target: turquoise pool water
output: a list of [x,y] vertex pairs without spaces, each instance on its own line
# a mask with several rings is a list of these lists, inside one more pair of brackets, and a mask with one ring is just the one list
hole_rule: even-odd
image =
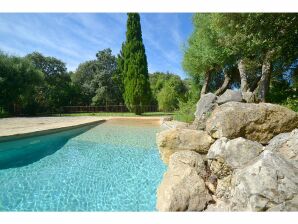
[[85,127],[48,135],[0,143],[0,210],[5,211],[155,211],[156,190],[166,168],[160,159],[155,142],[155,134],[159,131],[159,127],[123,126],[107,122],[94,127]]

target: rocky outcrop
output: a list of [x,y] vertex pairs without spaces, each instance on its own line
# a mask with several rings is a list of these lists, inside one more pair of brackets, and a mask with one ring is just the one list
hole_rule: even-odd
[[233,101],[236,102],[241,102],[243,101],[241,92],[239,91],[235,91],[228,89],[220,96],[219,96],[216,102],[220,105],[225,103]]
[[[298,211],[298,114],[282,106],[264,103],[259,104],[236,102],[240,100],[240,95],[234,96],[238,93],[228,91],[224,97],[217,97],[211,94],[204,95],[198,103],[196,115],[197,128],[201,128],[204,130],[189,130],[195,124],[186,126],[182,129],[178,128],[173,128],[157,135],[157,141],[162,159],[167,163],[170,157],[169,167],[158,189],[157,198],[157,210],[162,211]],[[241,96],[246,100],[247,96]]]
[[298,129],[296,129],[289,133],[283,133],[278,135],[269,141],[269,143],[267,147],[266,145],[266,149],[271,151],[287,160],[294,164],[297,169],[298,169]]
[[202,158],[199,154],[192,151],[182,151],[175,153],[171,156],[168,169],[164,175],[163,179],[157,191],[157,207],[158,211],[200,211],[204,210],[208,202],[212,200],[205,185],[203,177],[206,175],[204,162]]
[[168,121],[166,120],[162,122],[161,127],[164,129],[178,128],[187,129],[190,127],[190,124],[183,122],[172,120]]
[[217,107],[212,113],[206,123],[206,131],[214,138],[226,137],[230,139],[242,137],[265,144],[276,135],[281,133],[290,131],[293,129],[298,127],[298,114],[284,107],[277,105],[267,103],[253,104],[234,102],[229,102]]
[[298,196],[296,196],[291,200],[289,200],[279,204],[275,206],[268,209],[268,211],[276,212],[277,211],[293,211],[297,212],[298,210]]
[[231,194],[232,210],[243,211],[265,211],[291,200],[298,195],[298,170],[285,160],[272,152],[265,150],[262,154],[245,167],[237,171],[233,176],[231,183]]
[[203,95],[198,102],[196,106],[196,110],[194,114],[195,115],[195,119],[194,124],[196,125],[197,129],[201,130],[205,129],[205,125],[206,121],[210,115],[211,113],[217,105],[216,100],[217,100],[217,96],[216,95],[212,93],[208,93],[208,94]]
[[211,93],[206,94],[202,96],[201,97],[196,106],[196,110],[194,114],[195,115],[195,119],[193,123],[193,125],[196,129],[200,130],[204,130],[206,126],[206,122],[207,120],[210,116],[213,110],[219,105],[229,102],[233,101],[236,102],[242,102],[243,100],[242,95],[240,91],[235,91],[228,89],[220,96],[218,98],[215,94]]
[[222,159],[226,165],[232,169],[240,168],[250,161],[256,157],[262,152],[263,148],[263,147],[260,143],[245,139],[241,137],[231,140],[226,139],[228,138],[223,137],[223,138],[216,140],[216,141],[210,148],[207,155],[207,158],[211,160],[216,161],[219,159]]
[[205,131],[197,130],[186,129],[172,128],[174,129],[169,129],[161,132],[157,134],[157,143],[162,160],[167,164],[170,156],[174,153],[178,151],[185,150],[189,150],[198,152],[206,155],[210,146],[214,141]]

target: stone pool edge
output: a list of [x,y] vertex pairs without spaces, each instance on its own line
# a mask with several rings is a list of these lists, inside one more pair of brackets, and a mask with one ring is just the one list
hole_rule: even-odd
[[29,137],[45,135],[45,134],[49,134],[56,133],[64,131],[82,127],[92,125],[100,124],[106,122],[106,119],[102,119],[100,120],[87,122],[85,123],[76,124],[65,126],[54,128],[39,130],[34,131],[30,132],[20,133],[9,135],[4,135],[0,136],[0,143],[3,142],[20,139]]

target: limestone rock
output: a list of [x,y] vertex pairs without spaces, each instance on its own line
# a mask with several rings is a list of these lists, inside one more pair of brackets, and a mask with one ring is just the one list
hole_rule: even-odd
[[216,197],[226,201],[230,199],[231,183],[232,174],[227,176],[221,179],[218,179],[217,183],[217,187],[215,193]]
[[189,125],[188,123],[178,121],[172,120],[168,121],[163,121],[161,125],[162,128],[164,129],[179,128],[188,129]]
[[238,211],[265,211],[285,202],[291,200],[298,195],[298,170],[293,165],[269,150],[265,150],[263,153],[245,167],[236,171],[232,178],[231,185],[231,200],[232,204],[231,209]]
[[203,178],[200,176],[201,166],[203,166],[203,160],[199,154],[194,152],[188,151],[180,151],[182,152],[177,152],[171,156],[168,169],[164,175],[163,179],[157,191],[157,211],[202,211],[206,206],[208,202],[212,199],[208,192],[208,190],[205,185]]
[[214,138],[226,137],[230,139],[242,137],[265,144],[277,134],[290,131],[298,127],[298,116],[296,112],[281,106],[267,103],[254,104],[250,103],[228,102],[215,108],[211,115],[206,122],[206,131]]
[[178,171],[183,171],[183,169],[188,169],[186,168],[190,167],[194,168],[197,173],[203,178],[206,178],[207,175],[206,172],[205,164],[202,156],[199,154],[193,151],[191,151],[185,150],[187,151],[182,151],[172,154],[171,157],[169,164],[169,168],[171,171],[175,171],[180,172]]
[[230,204],[224,201],[218,200],[217,200],[215,204],[212,204],[208,205],[207,209],[204,211],[209,212],[225,212],[230,211]]
[[242,99],[242,95],[240,91],[235,91],[228,89],[222,94],[222,95],[218,97],[217,102],[219,105],[222,104],[233,101],[236,102],[240,102],[244,99]]
[[286,201],[282,203],[277,205],[277,206],[271,208],[267,211],[293,211],[297,212],[298,210],[298,195],[296,196],[291,200],[287,201]]
[[216,140],[216,141],[210,148],[207,155],[207,158],[215,160],[219,158],[222,158],[227,165],[233,169],[239,168],[243,166],[248,162],[256,157],[262,152],[263,148],[263,146],[257,142],[245,139],[241,137],[234,139],[229,141],[227,138],[223,137],[223,138]]
[[194,114],[195,116],[195,120],[194,122],[198,129],[202,130],[205,129],[205,124],[207,119],[210,115],[211,113],[217,105],[216,100],[217,100],[217,96],[215,94],[211,93],[207,93],[201,97],[196,106],[196,110]]
[[254,95],[253,92],[247,91],[248,92],[243,92],[242,95],[243,100],[247,103],[254,103],[255,101],[256,100]]
[[294,129],[292,132],[288,133],[283,133],[276,136],[272,139],[269,142],[268,146],[266,146],[266,149],[271,151],[287,160],[295,165],[295,166],[298,170],[298,129]]
[[209,166],[212,173],[219,179],[223,178],[231,174],[232,172],[232,168],[226,164],[223,158],[218,158],[210,161],[209,159]]
[[173,116],[166,116],[162,118],[162,122],[168,121],[172,121],[173,120]]
[[170,155],[171,155],[175,152],[183,150],[188,150],[195,151],[199,153],[206,154],[210,146],[214,141],[205,131],[186,129],[173,128],[168,130],[163,131],[157,134],[157,145],[163,161],[167,164],[169,160]]

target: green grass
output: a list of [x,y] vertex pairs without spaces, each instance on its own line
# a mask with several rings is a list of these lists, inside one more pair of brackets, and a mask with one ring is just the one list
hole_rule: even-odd
[[[135,117],[148,116],[146,117],[155,116],[164,116],[173,115],[173,113],[159,112],[148,112],[144,113],[141,115],[135,115],[134,113],[126,112],[100,112],[96,113],[73,113],[65,114],[67,113],[62,113],[61,116],[120,116],[131,117]],[[60,114],[55,114],[52,116],[60,116]]]
[[188,123],[192,123],[194,120],[194,115],[192,114],[186,114],[176,113],[173,115],[173,119],[179,121],[185,122]]
[[4,118],[9,117],[9,114],[0,108],[0,118]]

